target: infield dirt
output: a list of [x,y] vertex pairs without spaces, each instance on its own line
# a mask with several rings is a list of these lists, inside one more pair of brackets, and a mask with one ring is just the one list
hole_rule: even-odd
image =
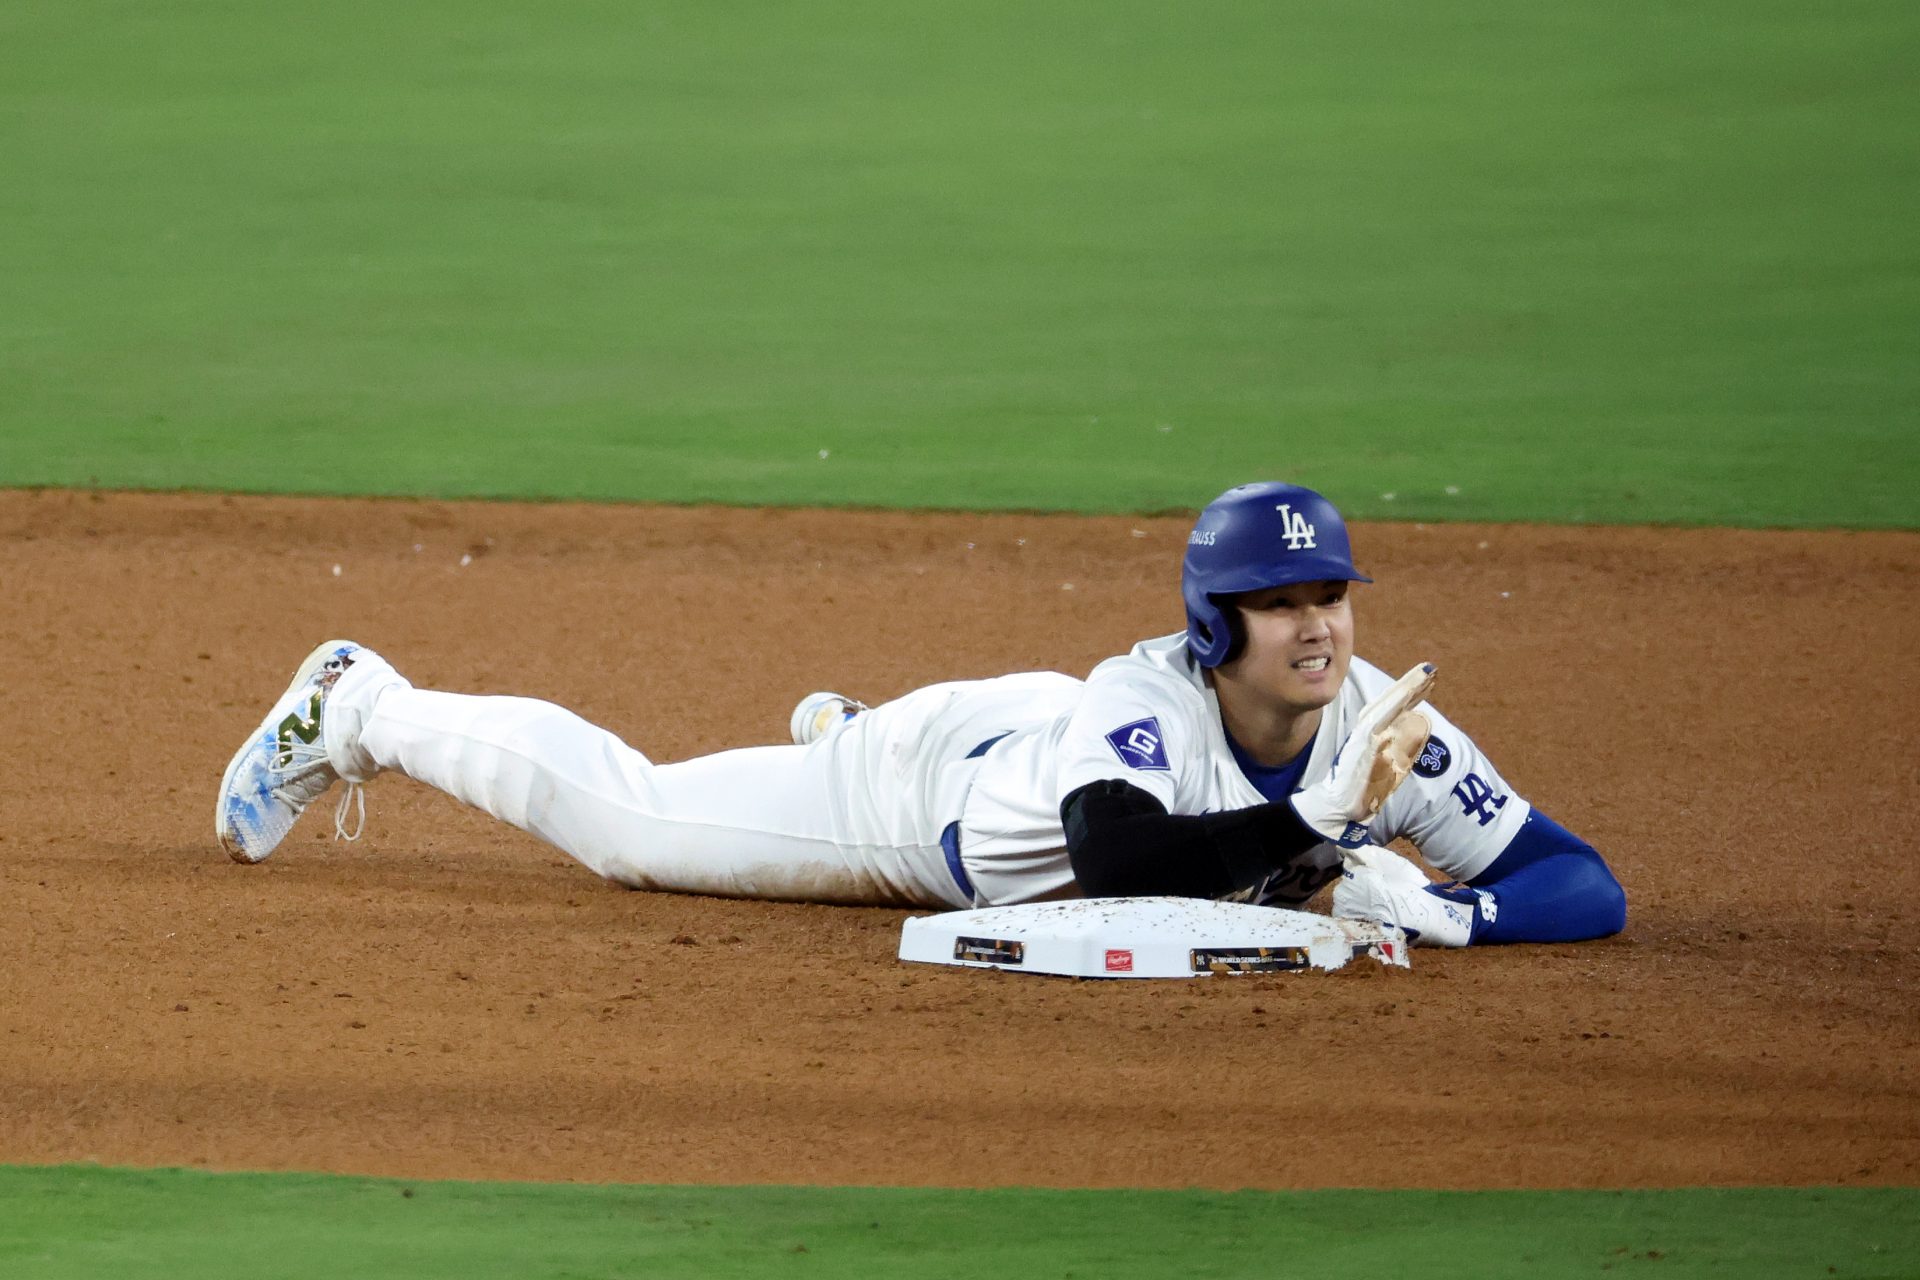
[[1914,966],[1920,913],[1920,535],[1404,524],[1358,525],[1360,653],[1391,669],[1430,657],[1442,668],[1435,702],[1488,749],[1513,786],[1606,853],[1630,894],[1627,933],[1599,944],[1416,952],[1412,969],[1147,983],[1078,981],[901,966],[893,953],[905,912],[646,895],[608,885],[555,851],[401,778],[374,783],[364,840],[340,845],[316,812],[265,865],[233,866],[212,839],[213,794],[225,761],[314,642],[339,634],[373,645],[421,687],[540,696],[574,708],[661,760],[782,738],[794,699],[823,686],[878,700],[930,681],[1048,667],[1073,673],[1181,622],[1176,584],[1186,520],[300,500],[49,492],[0,492],[0,638],[8,658],[0,752],[0,1162],[72,1161],[476,1178],[955,1185],[1569,1187],[1920,1182],[1920,1015]]

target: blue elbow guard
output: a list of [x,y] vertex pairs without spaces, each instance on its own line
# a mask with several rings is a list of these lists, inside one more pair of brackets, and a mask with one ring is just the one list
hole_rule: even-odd
[[1598,851],[1536,808],[1499,858],[1463,892],[1487,895],[1478,900],[1472,939],[1475,943],[1579,941],[1611,935],[1624,929],[1626,914],[1625,893]]

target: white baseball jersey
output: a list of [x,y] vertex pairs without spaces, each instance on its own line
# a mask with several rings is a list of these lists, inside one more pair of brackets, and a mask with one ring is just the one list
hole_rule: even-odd
[[[1216,696],[1178,634],[1142,642],[1129,653],[1101,663],[1086,680],[1074,707],[1018,732],[991,748],[964,804],[959,844],[969,877],[981,902],[1000,905],[1059,896],[1073,889],[1058,810],[1066,795],[1092,782],[1118,778],[1153,795],[1174,815],[1195,815],[1243,808],[1267,802],[1239,767],[1226,738]],[[1432,735],[1413,772],[1369,825],[1369,839],[1378,845],[1405,836],[1442,872],[1462,880],[1477,875],[1497,857],[1526,818],[1530,805],[1513,793],[1474,742],[1429,705]],[[1325,777],[1357,711],[1392,685],[1393,678],[1356,656],[1336,700],[1325,709],[1300,785],[1309,785]],[[1339,848],[1327,842],[1296,862],[1295,887],[1311,882],[1303,893],[1284,883],[1265,886],[1264,900],[1299,902],[1339,870]]]
[[[1265,803],[1232,756],[1211,688],[1178,634],[1145,642],[1096,668],[1085,681],[1052,672],[932,685],[861,714],[807,746],[756,747],[664,765],[559,706],[526,698],[472,696],[416,689],[367,650],[331,692],[324,742],[336,770],[358,782],[388,770],[428,783],[552,843],[602,875],[639,888],[792,900],[954,907],[1018,903],[1076,894],[1059,812],[1064,796],[1088,783],[1117,777],[1154,795],[1174,814],[1203,814]],[[1499,855],[1529,812],[1470,739],[1429,707],[1434,737],[1410,776],[1369,828],[1376,844],[1406,835],[1445,873],[1468,879]],[[1324,714],[1300,785],[1323,778],[1354,714],[1392,681],[1357,658],[1336,700]],[[1263,901],[1298,902],[1339,867],[1338,849],[1322,844],[1256,895]]]

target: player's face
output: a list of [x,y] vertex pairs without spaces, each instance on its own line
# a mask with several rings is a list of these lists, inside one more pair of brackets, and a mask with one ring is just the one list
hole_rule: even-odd
[[1352,656],[1354,625],[1347,581],[1319,581],[1268,588],[1240,595],[1235,599],[1246,634],[1245,648],[1227,665],[1236,681],[1260,691],[1283,707],[1303,711],[1321,708],[1333,701],[1346,677]]

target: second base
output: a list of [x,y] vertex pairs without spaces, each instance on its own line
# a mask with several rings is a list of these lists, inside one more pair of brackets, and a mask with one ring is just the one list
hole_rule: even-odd
[[1275,908],[1170,897],[1090,899],[960,911],[907,920],[898,953],[901,960],[1081,977],[1186,978],[1224,974],[1340,968],[1359,953],[1393,967],[1409,967],[1407,940],[1398,928]]

